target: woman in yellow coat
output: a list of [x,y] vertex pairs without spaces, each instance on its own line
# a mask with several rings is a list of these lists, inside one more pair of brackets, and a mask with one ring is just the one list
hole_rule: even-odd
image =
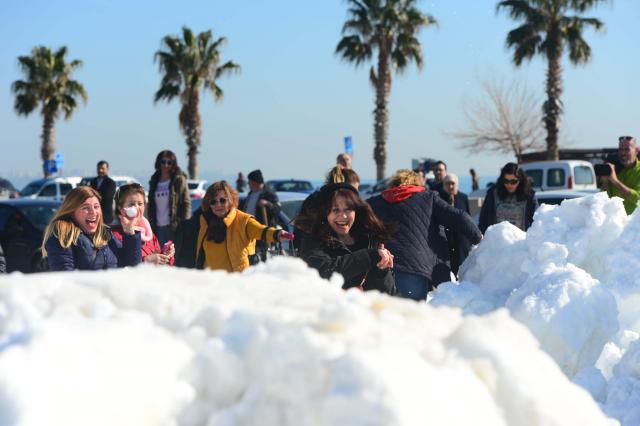
[[234,272],[242,271],[250,266],[250,257],[255,256],[255,250],[256,240],[261,239],[270,244],[278,240],[293,239],[293,234],[286,231],[266,226],[260,223],[252,216],[238,209],[238,193],[225,181],[218,181],[209,187],[202,201],[201,213],[197,219],[199,222],[195,256],[197,268],[219,269]]

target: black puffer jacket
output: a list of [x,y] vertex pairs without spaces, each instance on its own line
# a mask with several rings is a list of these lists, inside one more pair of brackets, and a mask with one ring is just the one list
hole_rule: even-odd
[[367,200],[370,204],[375,214],[385,223],[394,223],[398,225],[398,229],[387,244],[387,248],[394,256],[394,270],[419,275],[431,280],[434,285],[450,279],[450,268],[448,244],[443,232],[440,232],[440,226],[449,226],[468,238],[474,244],[478,243],[483,236],[470,217],[463,212],[454,208],[440,198],[437,192],[428,190],[424,192],[417,192],[409,198],[396,202],[388,202],[380,195]]
[[318,270],[322,278],[329,278],[334,272],[339,273],[344,277],[344,289],[355,287],[362,285],[363,290],[376,290],[393,295],[397,293],[394,278],[391,269],[379,270],[376,265],[380,259],[377,249],[369,247],[368,241],[357,242],[355,248],[351,249],[337,239],[327,241],[306,235],[302,240],[300,256],[310,266]]

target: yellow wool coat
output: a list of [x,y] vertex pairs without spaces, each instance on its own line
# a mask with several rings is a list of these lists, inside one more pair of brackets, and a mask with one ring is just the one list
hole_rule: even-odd
[[268,243],[274,242],[277,230],[259,223],[254,217],[233,207],[223,220],[227,230],[225,240],[220,243],[206,240],[208,229],[208,223],[203,214],[200,218],[200,224],[198,238],[198,243],[196,247],[196,260],[200,255],[200,250],[204,250],[205,259],[203,268],[225,270],[229,272],[238,272],[250,267],[249,256],[255,254],[256,239],[263,239]]

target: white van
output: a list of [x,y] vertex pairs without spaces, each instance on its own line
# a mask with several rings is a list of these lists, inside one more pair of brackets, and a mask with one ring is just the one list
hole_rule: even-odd
[[590,162],[582,160],[559,160],[557,161],[544,161],[525,163],[520,164],[520,167],[533,182],[533,189],[537,191],[557,190],[562,189],[568,190],[589,191],[597,191],[596,175],[593,166]]

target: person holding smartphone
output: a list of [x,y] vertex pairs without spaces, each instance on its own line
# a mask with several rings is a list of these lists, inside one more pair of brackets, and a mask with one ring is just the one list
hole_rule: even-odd
[[637,204],[640,199],[640,161],[638,161],[638,156],[636,139],[631,136],[620,136],[619,141],[618,154],[621,170],[617,171],[615,166],[610,163],[606,163],[610,169],[609,175],[604,175],[600,176],[609,197],[617,196],[623,199],[625,211],[629,216],[636,208]]
[[[144,217],[145,205],[145,192],[143,187],[137,183],[122,185],[116,193],[115,198],[117,212],[133,221],[133,225],[135,230],[140,232],[142,242],[141,249],[142,261],[160,265],[174,265],[174,260],[175,248],[173,242],[169,241],[164,244],[161,249],[159,241],[152,231],[149,221]],[[112,233],[117,239],[122,240],[122,227],[119,220],[112,227]]]

